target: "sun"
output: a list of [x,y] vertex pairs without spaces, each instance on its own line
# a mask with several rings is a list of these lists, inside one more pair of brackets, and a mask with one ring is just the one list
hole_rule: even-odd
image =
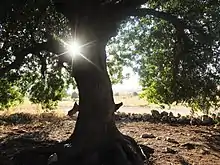
[[71,56],[73,56],[81,54],[81,48],[80,44],[76,41],[73,41],[69,43],[68,46],[68,51],[70,52]]

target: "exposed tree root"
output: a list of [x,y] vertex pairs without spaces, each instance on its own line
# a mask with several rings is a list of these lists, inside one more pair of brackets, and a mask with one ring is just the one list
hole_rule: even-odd
[[[113,141],[99,148],[94,151],[89,151],[86,153],[79,153],[76,155],[72,155],[74,148],[71,144],[64,142],[57,144],[51,147],[46,147],[38,148],[30,150],[25,150],[16,155],[14,158],[15,165],[73,165],[143,165],[149,158],[149,154],[153,153],[153,149],[145,150],[144,146],[139,147],[137,143],[131,137],[121,134],[121,136]],[[71,152],[68,155],[67,152]]]
[[[73,108],[70,110],[69,110],[67,115],[71,117],[72,116],[78,111],[79,111],[79,106],[75,101]],[[119,102],[121,103],[115,104],[115,113],[123,104],[123,102]]]

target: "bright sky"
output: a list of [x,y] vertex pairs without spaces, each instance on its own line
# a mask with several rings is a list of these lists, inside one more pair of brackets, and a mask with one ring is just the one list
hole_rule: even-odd
[[132,91],[136,91],[140,90],[139,79],[138,75],[134,73],[132,69],[127,67],[124,67],[123,73],[125,76],[127,72],[128,73],[130,74],[130,78],[126,80],[124,80],[122,84],[116,84],[112,86],[114,92],[121,92]]

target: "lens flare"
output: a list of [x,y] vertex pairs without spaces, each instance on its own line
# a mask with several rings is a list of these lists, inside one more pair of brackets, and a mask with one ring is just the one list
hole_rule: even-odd
[[81,48],[80,44],[76,41],[73,41],[69,43],[68,46],[68,52],[72,55],[70,56],[80,55],[81,53]]

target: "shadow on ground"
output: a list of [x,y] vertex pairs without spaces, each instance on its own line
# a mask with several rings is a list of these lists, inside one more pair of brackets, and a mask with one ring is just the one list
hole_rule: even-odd
[[58,143],[58,141],[52,140],[47,140],[47,134],[42,132],[36,131],[37,132],[23,133],[20,136],[17,132],[10,134],[7,136],[0,139],[0,152],[1,150],[0,157],[0,165],[12,165],[12,160],[13,156],[20,152],[20,151],[30,149],[41,147],[45,147],[53,145]]
[[[139,122],[119,120],[117,123],[118,128],[125,134],[135,138],[135,140],[142,144],[149,146],[155,149],[155,152],[152,157],[152,161],[154,165],[180,164],[184,165],[191,164],[198,164],[205,165],[220,164],[220,130],[214,128],[214,126],[203,126],[177,125],[173,126],[169,124],[145,122]],[[12,157],[18,152],[23,150],[49,146],[56,144],[67,139],[72,132],[74,125],[74,119],[63,117],[63,118],[55,116],[51,114],[45,114],[40,116],[36,116],[25,114],[15,114],[11,116],[0,116],[0,140],[0,165],[12,165]],[[155,135],[155,138],[141,138],[141,135],[145,133],[150,133]],[[182,145],[186,143],[196,144],[195,145],[194,149],[188,149]],[[168,137],[170,137],[178,142],[178,144],[164,140]],[[172,148],[176,153],[168,153],[165,149]],[[205,151],[206,147],[209,151],[209,153]],[[203,162],[200,162],[201,158],[203,158]]]

